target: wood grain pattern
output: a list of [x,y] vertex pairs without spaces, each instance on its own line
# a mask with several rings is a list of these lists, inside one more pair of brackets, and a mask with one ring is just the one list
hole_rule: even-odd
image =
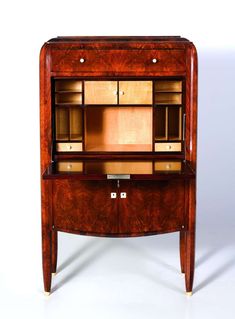
[[[53,192],[52,207],[54,218],[54,224],[56,228],[88,232],[105,233],[118,233],[117,222],[117,202],[111,198],[111,192],[116,192],[116,186],[114,181],[98,181],[94,182],[90,181],[83,181],[83,182],[75,180],[71,181],[65,180],[53,182]],[[62,197],[64,201],[60,201]]]
[[[116,237],[149,235],[174,231],[180,231],[180,249],[181,269],[185,274],[186,291],[191,292],[193,287],[195,248],[196,169],[197,117],[197,54],[195,46],[184,37],[60,37],[46,42],[41,49],[40,58],[40,124],[41,152],[42,248],[44,288],[48,293],[51,288],[51,273],[56,271],[57,257],[57,230],[79,234]],[[152,147],[154,136],[147,136],[139,116],[134,116],[133,122],[138,122],[140,133],[138,140],[131,138],[131,130],[135,124],[126,122],[122,117],[121,121],[129,130],[128,136],[120,135],[116,140],[114,146],[110,148],[108,137],[99,132],[103,124],[89,128],[92,136],[90,140],[83,142],[83,146],[91,144],[93,153],[84,153],[56,154],[56,147],[53,143],[53,107],[52,86],[54,82],[57,93],[57,103],[77,102],[77,94],[66,96],[64,91],[83,91],[82,80],[119,81],[141,80],[150,81],[163,78],[168,80],[182,81],[185,86],[185,98],[182,102],[185,107],[186,118],[185,141],[185,152],[172,154],[165,152],[158,154],[154,153]],[[119,189],[116,181],[107,181],[105,175],[99,174],[89,176],[80,172],[67,174],[60,172],[56,174],[46,169],[57,159],[84,161],[82,160],[93,159],[139,160],[152,159],[163,159],[167,162],[173,159],[185,159],[191,168],[184,173],[164,174],[137,174],[129,181],[121,181]],[[126,192],[128,198],[111,200],[110,192],[116,192],[119,197],[121,192]],[[152,125],[152,117],[146,110],[140,115],[148,125]],[[72,132],[79,135],[81,126],[76,122],[71,122]],[[123,154],[127,143],[132,143],[135,152]],[[64,86],[62,78],[71,77],[70,86]],[[84,97],[82,92],[79,97],[79,104]],[[100,170],[109,170],[109,164]],[[178,90],[178,84],[173,87],[173,91]],[[136,107],[136,112],[142,112],[140,107]],[[106,140],[101,147],[100,140]],[[61,127],[62,134],[67,128]],[[153,58],[159,60],[153,64]],[[101,122],[109,126],[108,121]],[[85,63],[79,62],[82,57]],[[117,124],[113,119],[112,124]],[[184,85],[180,86],[184,91]],[[98,116],[98,109],[95,115]],[[112,133],[114,138],[116,133]]]
[[152,232],[173,231],[181,229],[184,222],[183,214],[184,210],[184,181],[168,181],[170,182],[163,181],[159,182],[145,181],[138,182],[120,181],[120,192],[126,192],[128,198],[124,199],[119,199],[119,233],[125,233]]
[[152,81],[119,81],[119,104],[127,104],[125,105],[132,104],[152,104]]
[[[95,48],[92,50],[85,50],[81,49],[77,50],[73,50],[68,46],[67,50],[62,49],[52,50],[52,71],[55,72],[63,71],[72,72],[79,72],[80,74],[84,72],[88,75],[97,72],[108,72],[129,73],[143,72],[147,75],[154,75],[155,72],[164,72],[169,70],[177,72],[184,72],[186,67],[185,62],[185,52],[182,50],[144,50],[140,49],[136,50],[103,50],[99,48]],[[155,57],[158,61],[155,65],[152,61]],[[85,59],[85,63],[80,63],[81,58]]]

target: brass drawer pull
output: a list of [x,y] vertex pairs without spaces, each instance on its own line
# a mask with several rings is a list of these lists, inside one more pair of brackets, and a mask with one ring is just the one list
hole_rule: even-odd
[[154,58],[152,59],[152,63],[156,64],[158,61],[158,59]]
[[80,63],[84,63],[85,61],[85,59],[84,58],[80,58],[79,62],[80,60]]

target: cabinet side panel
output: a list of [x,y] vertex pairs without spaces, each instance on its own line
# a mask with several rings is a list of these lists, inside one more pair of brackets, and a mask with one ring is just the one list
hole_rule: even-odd
[[198,85],[198,71],[197,54],[196,49],[193,44],[187,48],[186,71],[186,128],[185,132],[186,158],[190,162],[192,167],[196,170],[197,146],[197,107]]

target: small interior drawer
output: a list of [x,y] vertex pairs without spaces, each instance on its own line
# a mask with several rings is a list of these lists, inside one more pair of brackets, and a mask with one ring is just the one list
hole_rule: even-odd
[[163,162],[155,162],[154,165],[154,170],[157,171],[181,171],[181,161],[177,162],[175,161],[165,161]]
[[57,167],[56,167],[58,172],[81,172],[82,174],[83,170],[83,162],[69,162],[65,161],[67,162],[57,162]]
[[181,143],[155,143],[155,151],[158,152],[180,152],[182,148]]
[[82,143],[57,143],[56,146],[56,151],[61,152],[74,152],[81,151],[83,150],[83,146]]

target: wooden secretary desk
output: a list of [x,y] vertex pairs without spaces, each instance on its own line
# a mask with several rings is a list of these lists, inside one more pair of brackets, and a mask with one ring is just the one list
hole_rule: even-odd
[[197,114],[197,54],[194,45],[189,40],[178,37],[60,37],[50,40],[43,45],[40,55],[40,102],[41,136],[41,179],[42,201],[42,240],[44,287],[46,294],[50,294],[52,273],[56,273],[57,255],[57,231],[85,235],[119,237],[151,235],[179,231],[181,269],[185,276],[187,295],[192,293],[194,269],[195,242],[196,146]]

